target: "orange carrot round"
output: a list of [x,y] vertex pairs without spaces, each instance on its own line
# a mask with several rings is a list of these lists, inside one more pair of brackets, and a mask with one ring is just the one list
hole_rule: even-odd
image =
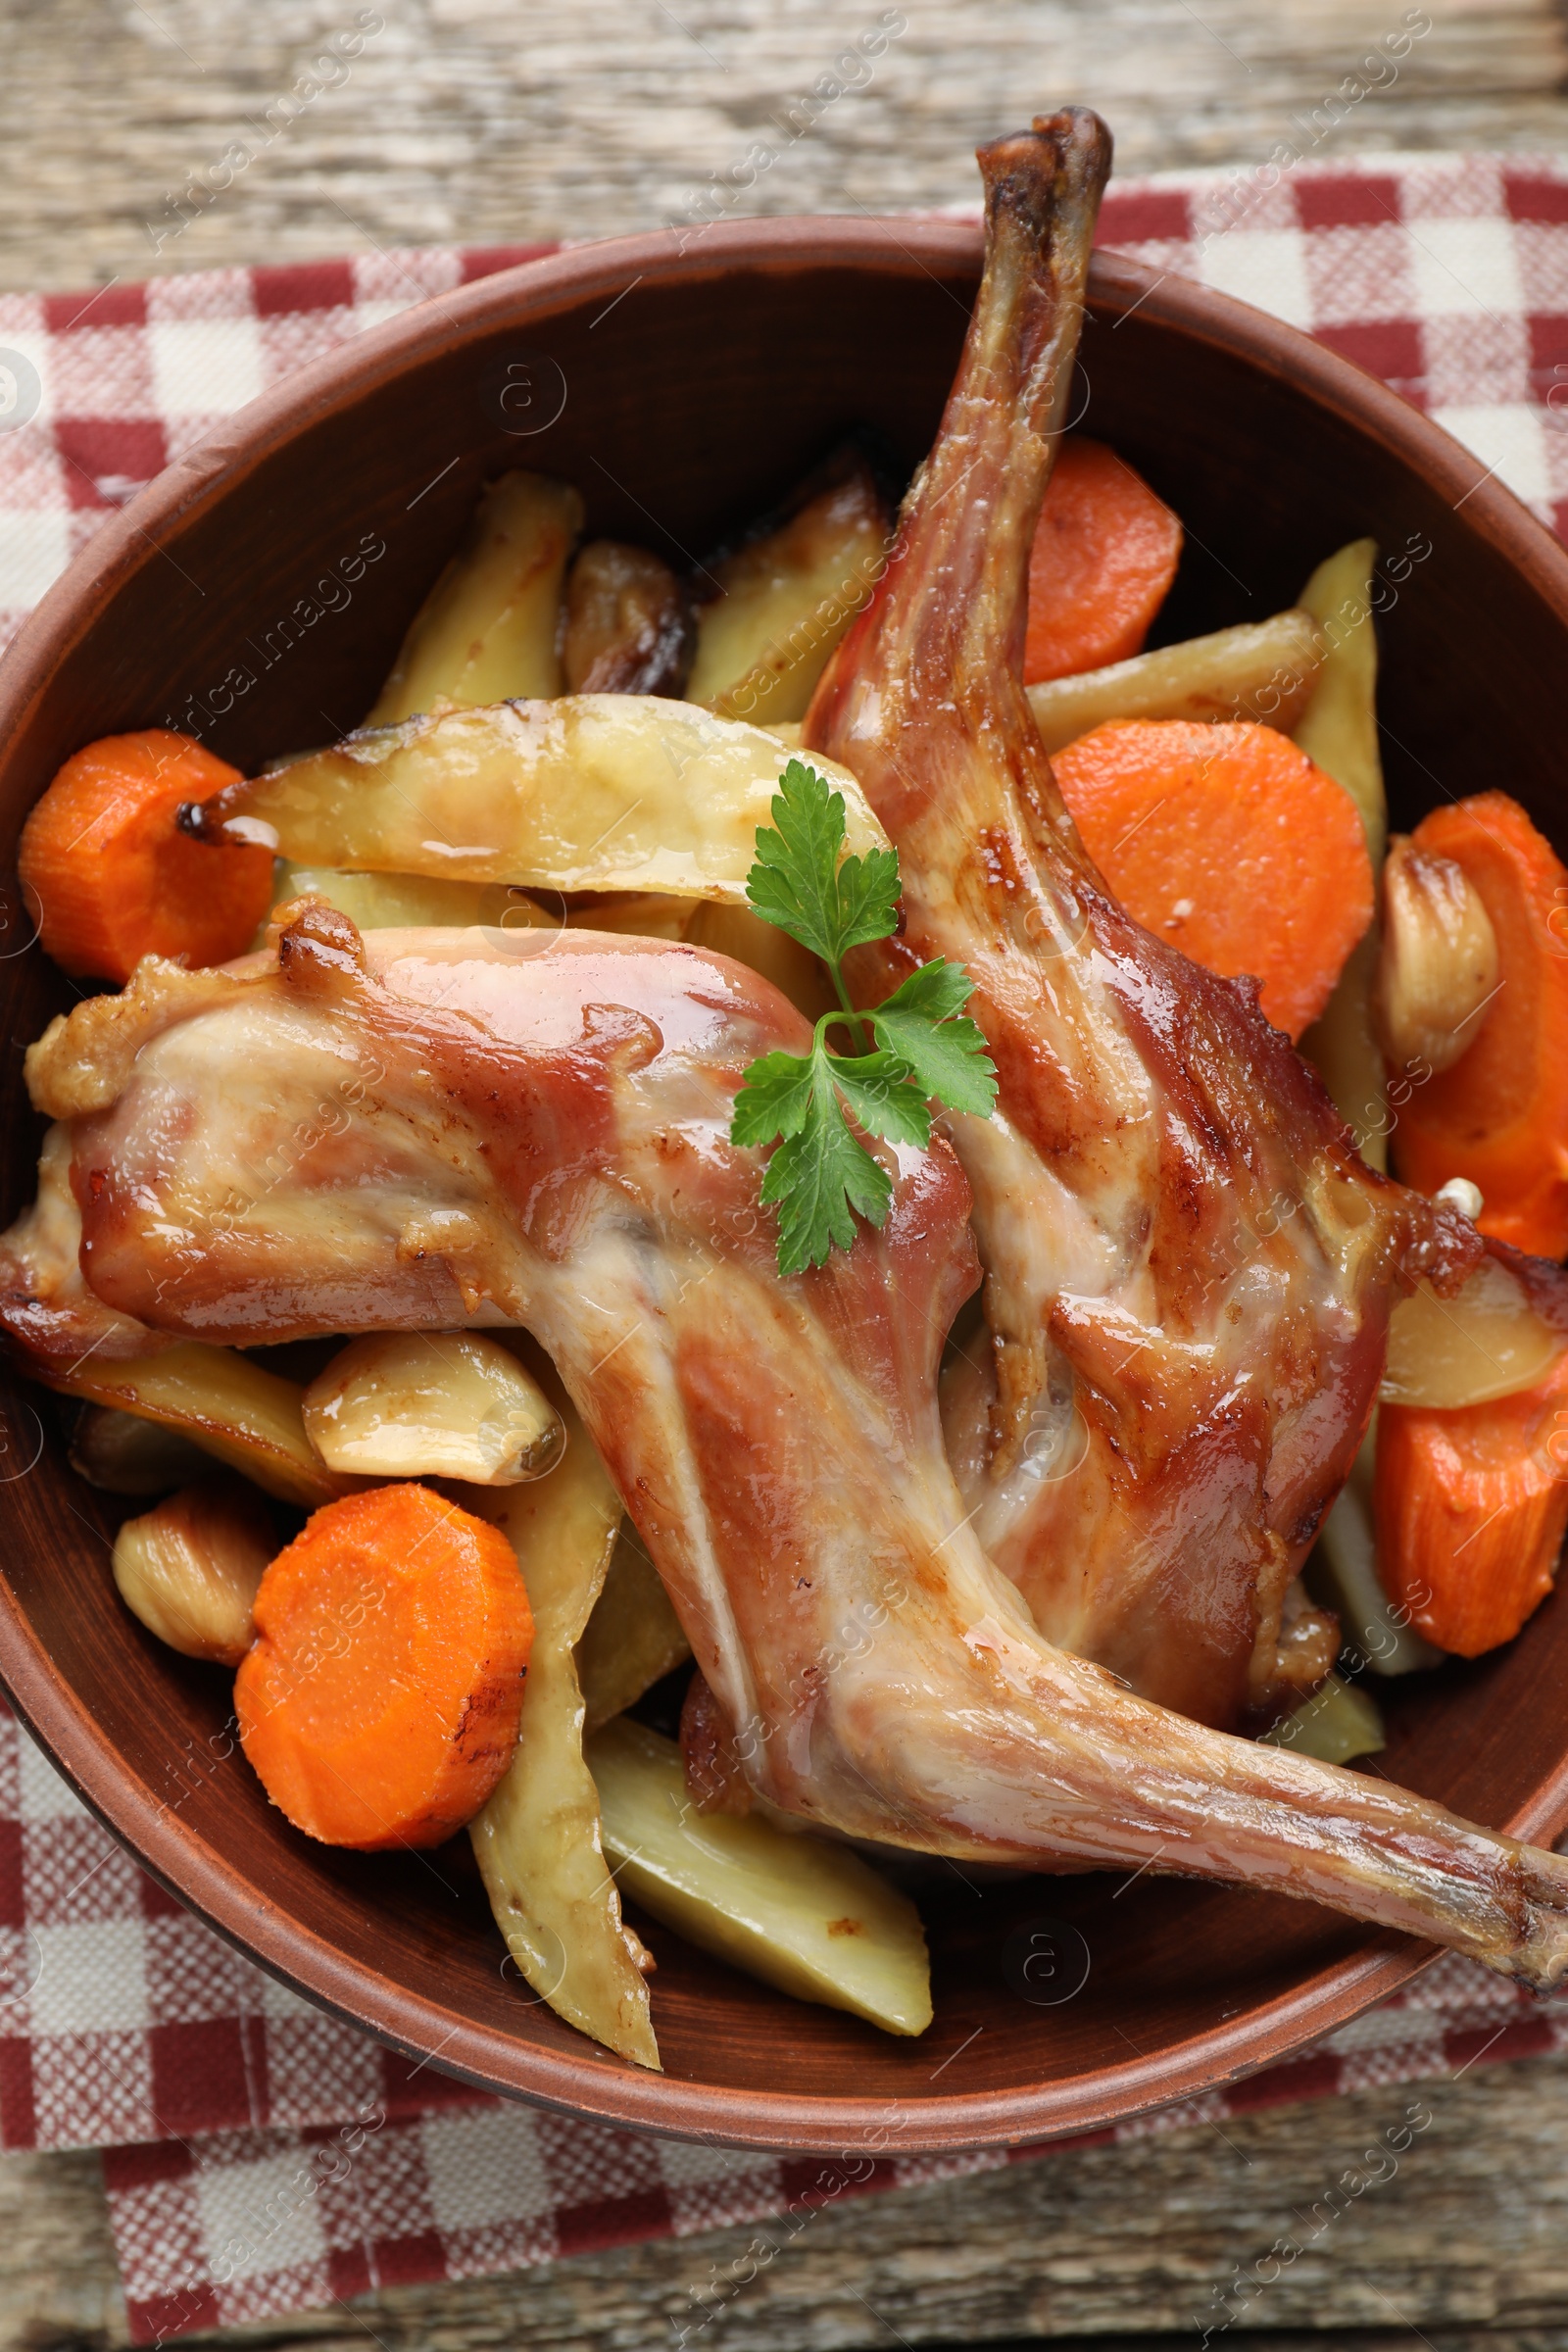
[[1448,1069],[1415,1086],[1393,1138],[1396,1167],[1406,1183],[1428,1194],[1452,1177],[1468,1177],[1483,1193],[1482,1231],[1533,1253],[1561,1259],[1568,1250],[1568,870],[1518,804],[1502,793],[1489,792],[1430,812],[1411,834],[1412,848],[1455,860],[1477,889],[1491,918],[1498,950],[1498,984],[1489,1007],[1476,1019],[1472,1044]]
[[1372,919],[1373,880],[1361,819],[1349,796],[1285,736],[1252,722],[1109,721],[1054,755],[1052,767],[1088,850],[1123,905],[1145,927],[1208,968],[1229,977],[1255,976],[1267,1017],[1295,1039],[1322,1012],[1348,956]]
[[204,799],[237,778],[239,772],[185,736],[152,728],[93,742],[65,762],[24,824],[18,859],[20,879],[37,906],[42,946],[67,972],[123,983],[144,954],[183,959],[192,967],[221,962],[246,951],[270,903],[273,863],[270,852],[256,845],[202,845],[177,830],[174,813],[182,803]]
[[323,1842],[366,1850],[438,1844],[476,1814],[506,1771],[515,1741],[533,1625],[517,1558],[503,1533],[418,1484],[364,1491],[321,1507],[266,1571],[254,1607],[258,1638],[235,1677],[235,1702],[243,1748],[270,1797],[296,1827]]
[[1095,440],[1070,435],[1060,445],[1031,551],[1024,676],[1029,684],[1099,667],[1137,655],[1174,576],[1182,547],[1182,526],[1178,517],[1113,450]]
[[1374,1491],[1378,1570],[1391,1600],[1408,1610],[1413,1626],[1443,1649],[1471,1658],[1511,1639],[1552,1588],[1568,1515],[1568,1361],[1566,1355],[1539,1387],[1476,1406],[1440,1410],[1383,1405],[1379,1413]]

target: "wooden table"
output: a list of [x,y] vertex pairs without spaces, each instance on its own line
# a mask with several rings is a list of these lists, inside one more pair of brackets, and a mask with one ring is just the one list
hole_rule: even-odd
[[[661,224],[778,125],[773,122],[879,24],[894,34],[877,60],[733,207],[737,211],[875,210],[971,198],[975,141],[1067,96],[1102,107],[1127,169],[1260,160],[1392,30],[1431,18],[1397,74],[1319,150],[1568,146],[1568,41],[1552,0],[910,0],[898,9],[811,0],[609,0],[558,12],[525,0],[13,0],[0,19],[6,288],[57,288],[245,261],[280,262],[404,243],[512,241]],[[1087,2336],[1118,2349],[1163,2337],[1195,2346],[1214,2289],[1255,2261],[1418,2096],[1433,2114],[1392,2180],[1367,2193],[1230,2330],[1234,2352],[1353,2329],[1365,2345],[1568,2346],[1568,2063],[1540,2061],[1079,2154],[821,2214],[735,2298],[702,2339],[706,2352]],[[688,2293],[763,2232],[749,2230],[562,2264],[515,2279],[391,2292],[356,2307],[187,2341],[289,2345],[377,2342],[401,2352],[478,2352],[481,2346],[668,2347]],[[96,2352],[125,2340],[96,2158],[80,2155],[0,2159],[0,2352]],[[172,237],[170,199],[237,139],[259,150],[231,186]],[[381,24],[319,94],[284,103],[335,35]]]

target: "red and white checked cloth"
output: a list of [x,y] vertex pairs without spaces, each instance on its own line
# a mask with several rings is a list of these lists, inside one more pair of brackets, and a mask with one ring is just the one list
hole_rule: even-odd
[[[103,2145],[118,2254],[137,2341],[316,2305],[388,2283],[487,2274],[640,2238],[773,2219],[782,2240],[814,2204],[1019,2162],[1031,2148],[946,2159],[794,2161],[651,2140],[509,2105],[457,2086],[321,2016],[242,1960],[147,1879],[89,1817],[9,1716],[0,1716],[0,2137],[9,2148]],[[1102,213],[1102,239],[1272,310],[1381,375],[1446,425],[1568,538],[1568,170],[1539,158],[1380,157],[1363,165],[1305,164],[1268,187],[1266,172],[1170,175],[1113,186]],[[0,294],[0,365],[38,402],[29,419],[0,433],[0,643],[111,509],[235,409],[301,364],[415,302],[551,248],[401,254],[289,269],[215,271],[67,298]],[[1294,2100],[1452,2073],[1479,2062],[1568,2049],[1568,2008],[1542,2009],[1473,1965],[1447,1958],[1402,1994],[1296,2061],[1101,2136],[1127,2139]]]

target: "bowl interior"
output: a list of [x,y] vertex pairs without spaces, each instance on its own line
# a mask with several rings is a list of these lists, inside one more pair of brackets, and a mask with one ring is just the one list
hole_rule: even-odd
[[[933,1866],[920,1894],[933,1947],[937,2025],[915,2045],[771,1993],[639,1919],[660,1963],[653,1999],[666,2077],[622,2068],[527,1999],[503,1959],[465,1843],[407,1859],[335,1855],[294,1835],[232,1749],[227,1678],[163,1649],[121,1607],[106,1571],[117,1508],[69,1470],[53,1401],[13,1388],[5,1403],[12,1478],[0,1480],[0,1670],[79,1788],[173,1887],[302,1988],[419,2054],[486,2082],[648,2126],[800,2146],[944,2145],[1088,2127],[1277,2055],[1408,1974],[1420,1947],[1293,1902],[1141,1877],[979,1882],[956,1866]],[[251,412],[106,531],[11,658],[0,683],[0,818],[8,866],[22,817],[64,756],[94,735],[146,724],[184,726],[241,766],[344,732],[360,718],[486,475],[520,464],[568,478],[583,492],[591,531],[647,542],[683,566],[772,501],[849,426],[870,424],[908,470],[935,432],[978,276],[979,238],[966,227],[773,223],[716,231],[687,260],[652,239],[546,263],[429,307]],[[1188,551],[1159,634],[1170,638],[1277,611],[1334,546],[1371,532],[1391,561],[1380,618],[1386,756],[1396,824],[1445,797],[1502,787],[1568,848],[1556,693],[1568,648],[1568,594],[1542,533],[1493,486],[1462,498],[1479,465],[1387,424],[1388,405],[1257,317],[1121,266],[1102,270],[1082,354],[1080,426],[1116,444],[1189,523]],[[1494,1826],[1561,1827],[1568,1608],[1549,1600],[1518,1642],[1490,1659],[1385,1690],[1388,1777]],[[8,1036],[4,1178],[8,1215],[32,1194],[38,1129],[22,1087],[21,1049],[72,996],[36,950],[0,960]],[[507,381],[526,385],[530,408],[501,403]],[[1030,1933],[1049,1962],[1020,1974]],[[12,949],[31,928],[13,897]]]

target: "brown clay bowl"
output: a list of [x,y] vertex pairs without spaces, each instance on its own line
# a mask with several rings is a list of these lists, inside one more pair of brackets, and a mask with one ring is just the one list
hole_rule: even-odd
[[[106,1569],[114,1507],[69,1470],[50,1399],[12,1392],[6,1463],[34,1466],[0,1486],[0,1671],[24,1718],[93,1810],[159,1878],[245,1952],[323,2007],[469,2082],[628,2126],[799,2151],[949,2149],[1082,2131],[1214,2086],[1286,2055],[1410,1979],[1432,1949],[1293,1901],[1142,1877],[970,1883],[940,1868],[923,1900],[933,1947],[936,2024],[914,2044],[769,1992],[650,1924],[662,2078],[617,2063],[522,1996],[457,1849],[416,1860],[331,1853],[294,1835],[229,1746],[227,1678],[161,1648],[121,1608]],[[192,718],[218,753],[243,765],[347,727],[369,704],[392,651],[490,472],[522,463],[577,483],[594,532],[647,541],[682,563],[779,495],[848,425],[869,421],[911,466],[932,440],[980,270],[976,227],[812,220],[715,226],[683,255],[662,235],[578,250],[484,280],[361,338],[244,411],[107,523],[40,609],[0,669],[0,797],[7,863],[24,814],[67,754],[100,733]],[[1561,691],[1568,668],[1568,557],[1472,457],[1369,377],[1252,310],[1123,262],[1099,261],[1083,353],[1084,422],[1137,464],[1188,521],[1190,549],[1161,633],[1178,637],[1281,608],[1326,551],[1367,531],[1389,552],[1426,547],[1383,613],[1385,749],[1397,822],[1451,795],[1505,788],[1568,850]],[[1387,1776],[1489,1825],[1547,1840],[1568,1822],[1568,1603],[1559,1595],[1499,1654],[1388,1690]],[[21,1054],[67,993],[36,950],[0,962],[7,1016],[5,1213],[31,1195],[37,1130],[22,1088]],[[1015,1934],[1054,1921],[1057,1976],[1034,1988],[1075,1993],[1046,2005],[1021,1996]],[[386,548],[342,589],[323,587],[368,534]],[[284,647],[281,620],[320,610]]]

